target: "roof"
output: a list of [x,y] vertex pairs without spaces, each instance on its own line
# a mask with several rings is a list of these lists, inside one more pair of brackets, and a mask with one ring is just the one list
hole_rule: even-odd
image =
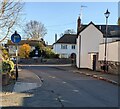
[[[42,41],[36,40],[21,40],[18,44],[18,45],[29,44],[31,46],[36,46],[39,42],[43,42]],[[12,45],[16,45],[10,40],[9,39],[6,45],[9,45],[7,46]]]
[[56,43],[53,44],[59,43],[66,44],[76,44],[76,42],[77,34],[65,34],[59,39],[58,39]]
[[[115,37],[120,38],[120,31],[119,33],[120,29],[120,26],[118,25],[108,25],[108,31],[107,29],[108,36],[107,34],[108,38],[117,38]],[[107,36],[106,35],[106,25],[96,25],[96,27],[100,29],[103,34],[103,37]]]
[[[108,43],[111,43],[120,42],[120,39],[116,40],[110,42],[106,42]],[[102,43],[100,43],[100,45],[105,44],[104,42]]]
[[[107,34],[108,38],[120,38],[120,26],[118,25],[108,25],[108,36]],[[106,35],[106,25],[96,25],[92,22],[91,22],[87,25],[82,25],[82,27],[80,28],[78,33],[77,34],[81,33],[81,32],[91,24],[93,24],[98,30],[102,32],[104,38]]]

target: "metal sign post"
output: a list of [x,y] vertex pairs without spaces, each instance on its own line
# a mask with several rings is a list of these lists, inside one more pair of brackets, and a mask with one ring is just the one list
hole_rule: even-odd
[[18,78],[18,44],[16,44],[16,81]]
[[11,40],[14,44],[15,42],[16,48],[16,82],[18,78],[18,44],[21,40],[21,37],[17,32],[16,30],[15,33],[11,36]]

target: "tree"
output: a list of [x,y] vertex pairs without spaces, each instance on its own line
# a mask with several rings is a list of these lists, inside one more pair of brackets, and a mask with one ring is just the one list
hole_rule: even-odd
[[38,39],[42,38],[47,34],[47,30],[44,25],[45,24],[41,24],[43,23],[36,21],[32,21],[32,20],[26,24],[25,27],[24,31],[26,35],[30,38],[34,39]]
[[73,34],[77,33],[73,30],[75,29],[68,29],[64,31],[65,32],[60,34],[61,38],[64,34]]
[[4,41],[7,37],[11,31],[14,26],[18,24],[18,20],[20,17],[22,11],[23,5],[23,3],[19,0],[15,1],[17,0],[0,0],[0,37],[2,37],[2,39],[0,39],[0,42]]
[[8,52],[4,47],[0,46],[0,54],[2,51],[2,54],[1,54],[4,60],[5,58],[7,60],[9,57],[9,53]]
[[35,57],[40,57],[41,55],[41,51],[39,45],[35,46],[35,49],[32,49],[34,50],[30,52],[29,57],[32,57],[30,58]]
[[28,58],[31,50],[31,48],[29,44],[22,44],[24,45],[20,46],[19,51],[19,56],[22,58]]
[[75,33],[74,29],[68,29],[64,31],[64,34],[74,34]]
[[44,54],[43,56],[46,58],[59,58],[59,54],[55,54],[52,50],[51,48],[47,47],[45,47],[44,52],[43,50]]
[[120,16],[118,19],[118,24],[120,27]]

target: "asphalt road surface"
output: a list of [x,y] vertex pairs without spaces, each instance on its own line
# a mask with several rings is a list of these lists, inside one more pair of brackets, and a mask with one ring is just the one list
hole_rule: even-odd
[[34,89],[27,92],[25,93],[29,93],[33,95],[32,96],[23,98],[22,102],[22,106],[29,107],[118,107],[118,87],[115,85],[108,83],[104,81],[99,80],[76,73],[70,71],[62,70],[56,67],[52,66],[24,66],[23,69],[28,70],[29,70],[34,73],[41,78],[42,78],[43,82],[42,86],[37,88],[38,89]]
[[[61,107],[89,107],[101,107],[106,109],[106,107],[118,107],[118,88],[117,86],[104,81],[98,80],[94,78],[77,73],[71,70],[67,71],[68,70],[63,70],[56,66],[47,66],[43,65],[45,66],[22,66],[22,70],[21,70],[23,78],[26,78],[25,84],[22,80],[20,82],[18,81],[13,88],[15,92],[12,92],[2,93],[2,106],[4,107],[8,107],[12,109],[14,107]],[[36,79],[41,78],[42,82],[41,83],[37,82],[41,85],[36,85]],[[28,89],[28,90],[25,89],[29,88]]]

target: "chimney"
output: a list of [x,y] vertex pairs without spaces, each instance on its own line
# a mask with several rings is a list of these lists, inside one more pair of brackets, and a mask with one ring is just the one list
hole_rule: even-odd
[[55,42],[57,42],[57,34],[55,34]]
[[81,27],[81,20],[79,15],[77,22],[77,33],[78,33]]

